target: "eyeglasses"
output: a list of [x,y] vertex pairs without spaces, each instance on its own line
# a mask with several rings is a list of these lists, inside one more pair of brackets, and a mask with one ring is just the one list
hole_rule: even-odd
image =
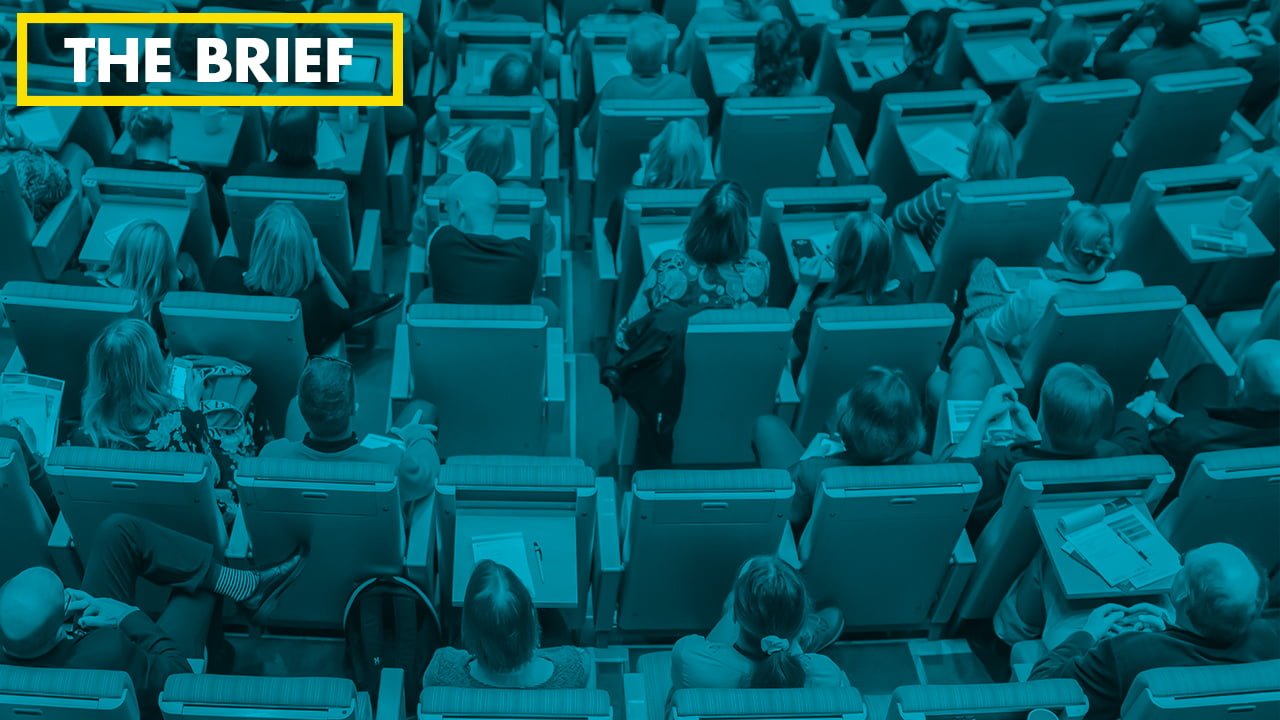
[[345,359],[339,357],[327,355],[312,355],[308,357],[307,364],[318,361],[331,362],[339,365],[353,371],[353,367],[352,363]]

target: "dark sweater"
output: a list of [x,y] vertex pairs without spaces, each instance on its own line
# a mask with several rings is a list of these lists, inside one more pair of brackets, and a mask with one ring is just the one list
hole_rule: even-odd
[[531,303],[539,269],[538,251],[533,242],[525,238],[505,239],[490,235],[469,234],[447,225],[439,228],[429,241],[428,268],[435,303],[495,305],[518,305]]

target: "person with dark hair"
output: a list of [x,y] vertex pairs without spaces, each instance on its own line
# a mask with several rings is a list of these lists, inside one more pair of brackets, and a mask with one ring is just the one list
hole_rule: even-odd
[[825,431],[815,435],[807,448],[802,445],[785,422],[775,415],[764,415],[757,420],[752,443],[760,467],[790,470],[796,490],[792,506],[791,523],[800,527],[808,521],[822,473],[829,468],[853,466],[860,467],[927,463],[931,459],[922,452],[925,436],[921,403],[917,394],[901,371],[876,366],[869,369],[847,392],[837,399]]
[[838,610],[831,609],[813,614],[809,613],[810,600],[798,571],[775,556],[757,556],[744,563],[727,602],[725,616],[707,636],[691,635],[680,639],[672,649],[671,676],[673,690],[688,688],[808,688],[848,686],[849,682],[843,671],[828,657],[816,654],[835,641],[843,630],[843,619]]
[[800,53],[799,37],[793,25],[787,20],[779,19],[766,22],[756,34],[752,79],[742,84],[735,92],[735,97],[788,97],[813,95],[813,88],[804,72],[803,59]]
[[[1030,680],[1062,678],[1078,681],[1088,700],[1087,720],[1109,720],[1118,716],[1124,700],[1139,674],[1152,668],[1197,667],[1255,662],[1280,659],[1280,623],[1260,617],[1268,595],[1266,578],[1242,550],[1227,543],[1214,543],[1187,552],[1171,589],[1172,615],[1147,603],[1129,608],[1109,603],[1094,609],[1083,626],[1054,647],[1031,669]],[[1036,605],[1035,588],[1027,588],[1025,605]]]
[[958,80],[937,73],[936,67],[947,28],[946,18],[942,13],[929,10],[923,10],[911,16],[905,28],[904,60],[905,68],[901,74],[880,80],[873,84],[857,107],[860,117],[854,141],[861,152],[866,153],[877,129],[880,110],[883,98],[889,94],[959,89]]
[[[785,5],[777,0],[728,0],[721,2],[700,4],[696,12],[683,29],[682,38],[673,55],[673,69],[677,72],[687,74],[691,71],[694,55],[697,51],[697,33],[699,28],[707,24],[765,22],[785,17],[781,7]],[[788,5],[787,12],[792,12]]]
[[1031,103],[1038,89],[1047,85],[1071,83],[1095,80],[1094,76],[1085,72],[1084,66],[1094,48],[1094,36],[1087,22],[1081,19],[1074,18],[1061,24],[1050,38],[1047,47],[1047,64],[1033,77],[1019,83],[1009,97],[999,116],[1000,123],[1015,137],[1025,125]]
[[733,181],[720,181],[710,188],[693,212],[682,239],[682,247],[666,250],[655,259],[617,330],[616,345],[624,349],[627,328],[652,310],[668,303],[676,303],[685,307],[712,308],[734,308],[766,305],[770,270],[768,258],[751,246],[749,222],[750,201],[742,187]]
[[194,23],[179,23],[174,26],[171,39],[172,45],[171,53],[174,65],[178,71],[174,76],[180,78],[195,78],[198,70],[197,42],[208,30]]
[[245,175],[302,179],[327,179],[346,180],[340,170],[318,168],[315,158],[319,142],[320,122],[319,110],[314,107],[291,106],[277,109],[271,118],[268,131],[268,147],[275,155],[274,159],[258,162],[252,165],[245,171]]
[[401,500],[406,506],[432,494],[440,464],[436,443],[436,427],[433,423],[435,410],[425,402],[415,401],[401,412],[396,426],[389,433],[401,442],[401,446],[360,436],[352,428],[357,405],[354,368],[350,362],[333,356],[313,356],[308,361],[298,382],[296,401],[297,410],[308,430],[301,442],[282,438],[265,445],[259,456],[317,461],[362,462],[387,464],[396,468]]
[[541,630],[531,593],[522,580],[510,568],[490,560],[481,560],[475,567],[467,584],[462,607],[461,630],[463,649],[445,647],[436,651],[424,675],[423,687],[443,687],[519,689],[579,689],[589,687],[593,681],[593,660],[590,651],[574,647],[539,648]]
[[173,130],[172,112],[166,107],[123,108],[121,119],[124,131],[129,137],[133,144],[134,159],[131,165],[131,169],[162,171],[190,171],[191,169],[174,159],[171,145]]
[[464,154],[464,163],[468,171],[479,172],[487,176],[496,183],[503,184],[507,175],[513,170],[516,164],[514,135],[510,127],[505,125],[485,125],[478,129]]
[[[1128,78],[1133,80],[1141,87],[1145,87],[1148,80],[1157,75],[1212,69],[1222,64],[1212,49],[1195,41],[1193,36],[1200,28],[1200,7],[1192,0],[1149,0],[1117,25],[1097,49],[1094,59],[1095,74],[1101,79]],[[1123,51],[1123,46],[1138,27],[1148,23],[1155,29],[1155,40],[1151,48]]]
[[[489,81],[488,95],[498,97],[519,97],[542,96],[541,76],[528,57],[519,53],[508,53],[500,58],[493,68]],[[559,130],[557,115],[550,101],[545,101],[543,128],[543,141],[548,144],[552,142]]]
[[631,70],[630,74],[617,75],[609,79],[597,94],[593,106],[579,128],[583,147],[592,148],[596,144],[600,105],[608,100],[650,100],[693,99],[695,95],[692,85],[685,75],[665,71],[668,51],[666,37],[659,22],[646,20],[633,23],[627,38],[626,57]]

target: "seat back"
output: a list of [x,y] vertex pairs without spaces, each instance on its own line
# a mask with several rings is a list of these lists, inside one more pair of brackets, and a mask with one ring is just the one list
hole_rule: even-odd
[[323,256],[341,276],[346,277],[350,274],[354,258],[354,247],[346,183],[336,180],[292,179],[242,176],[228,178],[224,187],[230,231],[234,234],[238,256],[245,258],[251,257],[257,219],[267,207],[278,201],[289,201],[302,212],[318,242],[319,248]]
[[86,195],[95,211],[91,234],[107,232],[138,217],[151,218],[161,223],[177,245],[192,256],[200,267],[209,268],[213,262],[216,246],[205,176],[194,172],[182,173],[95,167],[86,171],[81,181]]
[[71,260],[79,243],[83,222],[80,209],[80,195],[73,190],[44,221],[55,232],[48,234],[49,242],[44,241],[44,232],[37,241],[38,230],[45,226],[37,226],[23,197],[16,167],[13,163],[2,163],[0,167],[0,215],[12,223],[7,240],[0,244],[0,284],[15,280],[37,281],[56,279]]
[[607,100],[599,103],[599,118],[593,165],[596,179],[593,215],[604,218],[612,204],[632,182],[633,177],[640,166],[641,155],[647,153],[650,144],[670,122],[686,118],[694,120],[705,134],[708,128],[708,105],[702,99],[688,100]]
[[934,163],[920,163],[920,153],[911,146],[938,129],[953,135],[967,147],[976,125],[990,106],[990,97],[978,90],[949,91],[891,94],[886,96],[881,104],[876,130],[867,152],[870,183],[881,188],[886,196],[886,207],[891,208],[924,190],[931,182],[944,176],[946,172]]
[[0,556],[0,586],[25,569],[36,566],[54,567],[48,548],[48,540],[52,528],[47,514],[38,498],[31,489],[24,457],[17,443],[8,439],[0,439],[0,546],[6,549]]
[[[741,565],[752,556],[776,554],[786,526],[794,491],[790,476],[784,470],[690,470],[642,471],[634,475],[627,531],[623,546],[624,575],[620,588],[618,626],[625,631],[703,632],[721,618],[725,588],[731,587]],[[672,587],[684,588],[680,593],[669,592]]]
[[846,392],[873,366],[882,366],[902,371],[915,390],[922,395],[927,380],[936,368],[954,321],[953,312],[944,304],[915,304],[910,305],[875,307],[821,308],[815,314],[808,354],[799,375],[798,388],[801,399],[794,426],[798,438],[805,443],[821,430],[837,399]]
[[735,310],[712,310],[701,312],[690,319],[685,342],[685,381],[682,407],[674,432],[674,463],[688,465],[749,462],[754,458],[751,441],[756,418],[773,412],[779,381],[785,368],[791,341],[792,322],[787,311],[781,308],[746,308]]
[[404,519],[394,466],[381,463],[338,462],[246,457],[237,464],[236,479],[243,518],[257,567],[264,567],[280,562],[304,546],[312,560],[282,596],[272,616],[273,624],[286,627],[331,629],[341,626],[344,608],[352,588],[369,577],[401,574],[404,564]]
[[[1177,288],[1158,286],[1131,290],[1092,292],[1063,292],[1052,298],[1044,315],[1030,335],[1030,341],[1020,366],[1021,376],[1025,384],[1024,401],[1032,407],[1037,405],[1040,387],[1046,374],[1056,363],[1067,362],[1092,365],[1108,382],[1116,399],[1136,397],[1142,393],[1151,364],[1167,344],[1175,321],[1186,302]],[[1097,342],[1097,338],[1126,338],[1123,346]]]
[[1032,710],[1045,709],[1055,712],[1060,720],[1081,720],[1088,710],[1088,701],[1078,683],[1072,680],[1054,679],[1020,683],[904,686],[896,689],[890,702],[887,720],[954,720],[961,717],[976,720],[1024,720]]
[[0,717],[5,720],[36,717],[46,720],[139,720],[139,711],[136,695],[129,674],[123,671],[0,666]]
[[1253,207],[1250,215],[1255,224],[1268,238],[1273,246],[1280,246],[1280,168],[1272,164],[1263,172],[1254,188],[1253,199]]
[[[1119,138],[1137,103],[1141,88],[1130,79],[1118,79],[1093,82],[1046,85],[1037,90],[1029,108],[1026,125],[1016,138],[1017,176],[1024,177],[1059,175],[1065,177],[1081,199],[1091,198],[1106,169],[1112,147]],[[1061,143],[1061,138],[1067,136],[1074,138],[1070,144]]]
[[546,376],[549,371],[547,317],[540,306],[488,306],[416,304],[408,309],[409,352],[414,397],[429,401],[438,407],[441,432],[438,442],[443,455],[500,453],[543,454],[546,446],[545,401]]
[[843,611],[847,624],[866,629],[885,630],[926,626],[949,569],[952,554],[963,531],[982,483],[975,469],[967,463],[946,463],[937,465],[833,468],[822,473],[811,520],[800,540],[800,556],[807,587],[817,607],[836,607]]
[[[764,23],[758,21],[701,23],[693,29],[697,48],[690,60],[689,77],[696,95],[706,100],[711,107],[713,116],[718,116],[725,96],[730,95],[742,84],[752,80],[755,36]],[[718,93],[713,77],[721,72],[729,85],[723,85]]]
[[278,436],[283,436],[287,408],[296,391],[297,383],[308,356],[299,300],[291,298],[188,292],[171,292],[166,295],[160,306],[170,352],[176,356],[196,354],[221,356],[240,361],[250,367],[257,390],[254,400],[257,412],[265,415]]
[[992,617],[1002,597],[1042,546],[1033,517],[1034,507],[1041,502],[1096,499],[1100,502],[1126,497],[1153,510],[1173,482],[1174,472],[1163,457],[1153,455],[1081,460],[1024,462],[1014,466],[1004,491],[1000,508],[974,541],[974,552],[977,564],[957,614],[962,619],[984,619]]
[[1176,667],[1147,670],[1138,675],[1125,698],[1121,713],[1123,720],[1260,720],[1280,717],[1280,660],[1244,664],[1190,667]]
[[[881,78],[883,69],[891,72],[902,64],[905,26],[909,18],[906,14],[889,16],[849,18],[828,23],[824,32],[813,79],[820,92],[827,97],[840,97],[850,102],[854,101],[856,92],[863,92]],[[871,40],[861,56],[855,58],[849,49],[850,39],[853,32],[867,32]],[[846,68],[853,70],[851,75]]]
[[[692,213],[707,191],[701,189],[669,190],[634,189],[625,194],[616,260],[618,282],[615,290],[614,323],[627,313],[645,275],[649,269],[642,243],[655,237],[663,238],[659,242],[682,238]],[[656,251],[651,254],[655,258],[662,252]]]
[[355,720],[359,719],[356,687],[351,680],[344,678],[312,677],[270,677],[188,674],[169,676],[158,700],[164,720],[221,720],[232,717],[248,720]]
[[683,689],[675,692],[672,698],[671,718],[675,720],[750,719],[761,720],[784,717],[800,717],[813,720],[866,720],[867,709],[859,691],[851,686],[825,688],[783,689]]
[[946,215],[946,222],[932,250],[932,259],[936,270],[928,296],[931,302],[954,303],[958,289],[967,281],[972,265],[982,258],[989,258],[1002,266],[1019,266],[1036,265],[1043,257],[1053,239],[1057,235],[1073,194],[1072,185],[1063,177],[1040,177],[1008,180],[967,182],[958,186]]
[[471,129],[487,125],[509,126],[514,130],[515,166],[508,175],[512,178],[529,178],[536,187],[544,176],[545,159],[544,116],[547,110],[546,100],[541,96],[507,97],[442,95],[435,106],[440,122],[450,130],[450,140],[440,145],[440,173],[465,171],[464,159],[467,146],[474,134]]
[[496,61],[508,53],[519,53],[530,59],[534,69],[543,67],[547,43],[547,31],[540,23],[524,22],[450,21],[443,26],[444,38],[443,61],[450,71],[448,82],[436,89],[441,92],[460,79],[477,78],[486,90]]
[[13,281],[6,284],[0,294],[0,301],[28,373],[61,379],[64,383],[61,409],[63,418],[79,418],[82,395],[87,377],[87,355],[92,344],[105,328],[117,320],[140,317],[137,296],[133,291],[111,288]]
[[60,508],[83,560],[92,548],[101,526],[110,515],[122,513],[145,519],[204,541],[220,548],[226,544],[226,530],[214,496],[214,486],[218,480],[217,466],[203,454],[123,450],[87,447],[61,446],[54,449],[46,462],[46,470]]
[[817,184],[819,162],[825,148],[834,110],[832,101],[822,96],[786,98],[730,98],[725,104],[720,137],[719,178],[737,181],[746,190],[754,208],[758,209],[764,192],[771,187],[804,187]]
[[1275,519],[1280,513],[1280,447],[1268,447],[1200,453],[1193,460],[1183,480],[1177,496],[1160,514],[1156,524],[1175,549],[1182,553],[1209,543],[1226,542],[1241,548],[1261,568],[1273,568],[1280,562],[1280,549],[1275,541]]
[[468,720],[472,718],[490,718],[494,720],[610,720],[613,716],[608,693],[597,689],[565,690],[544,690],[472,689],[441,687],[427,687],[422,691],[417,716],[418,720]]
[[[1044,23],[1044,15],[1039,9],[1032,7],[1011,7],[1003,9],[972,12],[952,15],[948,21],[948,28],[940,53],[938,71],[946,75],[956,78],[976,75],[965,49],[966,44],[982,41],[986,43],[1004,41],[1011,44],[1028,41],[1034,29]],[[1027,78],[1036,73],[1030,69],[1032,62],[1043,66],[1043,59],[1027,57],[1028,70]],[[984,47],[975,51],[981,53],[991,52]]]

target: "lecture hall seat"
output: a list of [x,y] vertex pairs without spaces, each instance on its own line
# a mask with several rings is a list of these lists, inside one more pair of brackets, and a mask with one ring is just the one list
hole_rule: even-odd
[[[608,692],[598,689],[548,690],[472,689],[443,687],[423,689],[415,718],[419,720],[469,720],[473,718],[488,718],[492,720],[615,720]],[[385,720],[394,720],[403,716],[391,715]]]
[[1031,711],[1038,709],[1051,710],[1059,720],[1081,720],[1087,712],[1088,700],[1075,680],[1054,679],[1017,683],[966,684],[960,685],[921,685],[900,687],[895,690],[890,702],[887,720],[951,720],[962,717],[967,718],[990,717],[1026,718]]
[[1280,660],[1246,664],[1150,669],[1138,675],[1127,695],[1121,709],[1121,720],[1270,720],[1280,716]]
[[43,668],[0,665],[0,717],[37,717],[43,720],[140,720],[137,697],[130,676],[124,671],[81,669]]
[[880,107],[876,130],[866,155],[870,183],[881,188],[886,196],[886,208],[890,209],[922,192],[933,182],[947,176],[947,171],[918,146],[925,138],[936,137],[935,130],[952,136],[958,144],[967,147],[978,123],[986,114],[991,102],[989,96],[978,90],[946,91],[890,94],[885,97]]
[[226,718],[238,718],[244,720],[374,720],[374,709],[368,693],[358,692],[353,682],[347,678],[325,677],[273,677],[191,674],[181,674],[168,677],[159,699],[159,707],[164,720],[222,720]]
[[36,223],[22,197],[17,168],[13,163],[4,163],[0,168],[0,217],[5,218],[8,229],[6,240],[0,244],[0,284],[12,281],[55,281],[71,262],[80,243],[84,230],[83,194],[73,186],[72,191],[54,207],[41,223]]
[[824,688],[780,689],[682,689],[674,692],[671,703],[671,720],[764,720],[786,716],[799,717],[814,720],[867,720],[867,709],[860,692],[854,687],[830,687]]

